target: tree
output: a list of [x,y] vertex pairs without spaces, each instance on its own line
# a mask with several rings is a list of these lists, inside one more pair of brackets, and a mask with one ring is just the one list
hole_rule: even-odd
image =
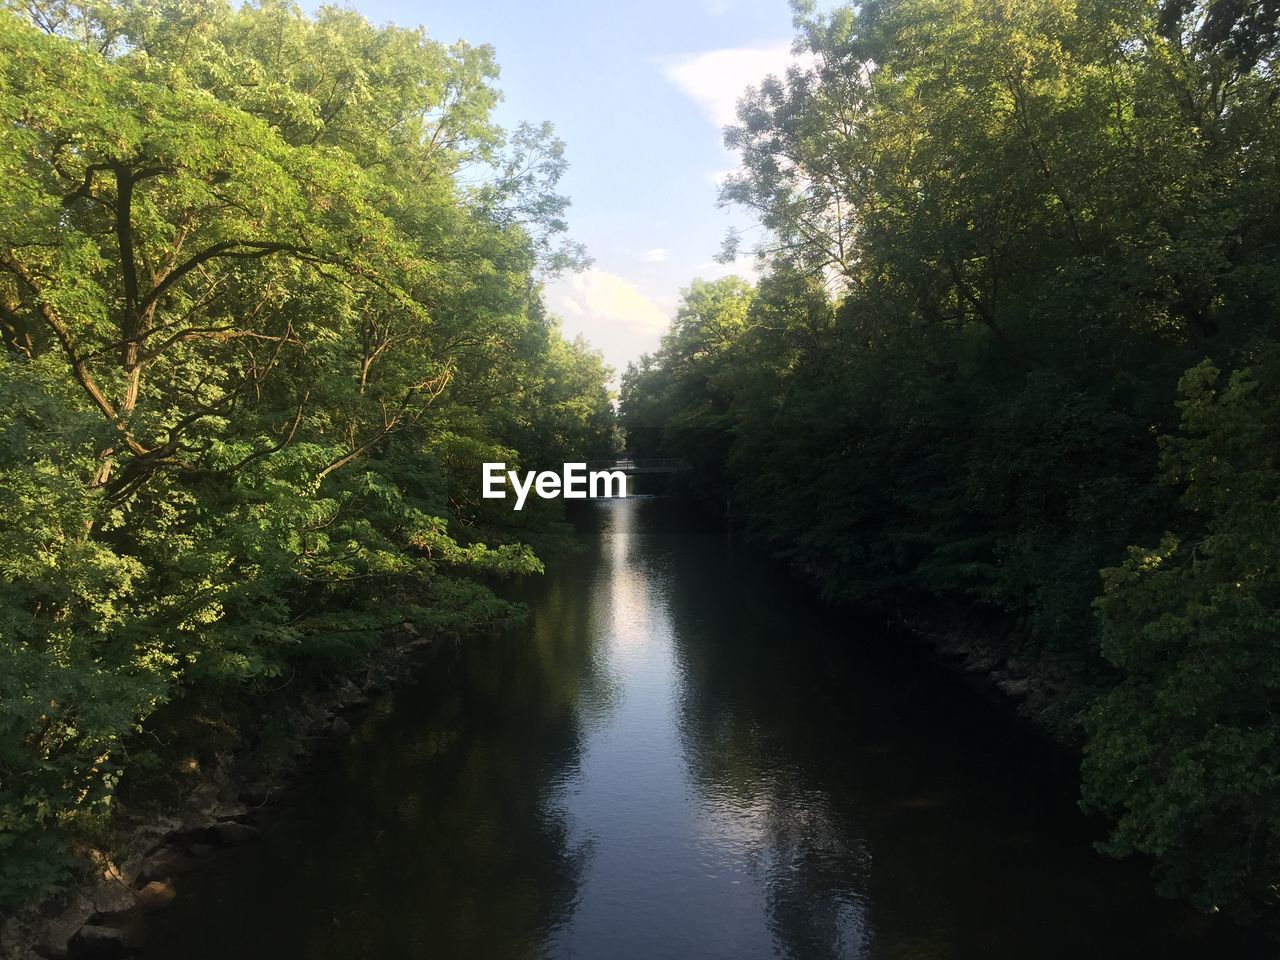
[[1280,425],[1280,359],[1273,349],[1258,365],[1235,372],[1221,387],[1219,370],[1207,361],[1189,370],[1182,382],[1182,431],[1162,439],[1163,480],[1182,488],[1183,532],[1166,534],[1156,548],[1131,548],[1128,561],[1104,571],[1105,591],[1096,603],[1103,630],[1103,653],[1122,672],[1122,680],[1092,710],[1084,773],[1084,799],[1112,816],[1117,824],[1106,849],[1120,856],[1140,852],[1156,857],[1158,878],[1167,893],[1186,896],[1205,909],[1223,908],[1248,916],[1275,910],[1280,882],[1280,667],[1274,640],[1280,627],[1280,462],[1273,440]]
[[[1141,0],[879,0],[820,12],[813,3],[796,3],[798,65],[747,92],[724,139],[743,159],[720,199],[753,212],[764,229],[754,252],[764,275],[741,322],[717,327],[726,337],[708,350],[677,324],[663,347],[624,378],[620,415],[631,445],[650,450],[684,448],[703,458],[704,497],[811,578],[830,601],[870,605],[976,636],[1000,666],[1038,674],[1051,692],[1023,707],[1063,740],[1089,739],[1088,800],[1118,818],[1112,852],[1152,851],[1168,889],[1231,910],[1273,909],[1272,791],[1269,672],[1258,644],[1267,631],[1262,598],[1253,620],[1218,596],[1230,584],[1267,583],[1265,519],[1275,495],[1262,483],[1233,484],[1240,524],[1222,538],[1255,536],[1212,566],[1204,549],[1163,547],[1125,565],[1126,546],[1157,542],[1165,529],[1200,538],[1161,473],[1157,436],[1175,431],[1179,378],[1204,357],[1224,369],[1251,369],[1280,337],[1280,181],[1275,4]],[[1214,596],[1219,670],[1200,667],[1190,651],[1207,639],[1196,618]],[[1168,692],[1194,675],[1228,699],[1211,707],[1206,694]],[[1249,415],[1261,458],[1270,406]],[[1172,631],[1168,647],[1146,650],[1152,632]],[[1090,610],[1106,571],[1101,626]],[[1227,438],[1225,421],[1202,435]]]
[[[421,632],[455,635],[520,615],[476,579],[542,569],[529,544],[556,527],[553,510],[519,523],[471,500],[481,460],[595,453],[608,444],[613,425],[603,363],[583,345],[567,343],[544,313],[538,278],[582,262],[581,250],[564,240],[563,149],[547,125],[522,127],[509,136],[492,122],[497,70],[490,47],[437,43],[420,30],[373,26],[353,12],[326,7],[314,16],[276,0],[253,6],[144,0],[140,2],[6,4],[0,18],[0,332],[3,336],[0,485],[9,505],[0,521],[0,732],[0,829],[0,904],[25,897],[55,874],[52,850],[112,806],[120,781],[146,767],[147,733],[183,714],[234,712],[237,702],[304,678],[293,690],[328,677],[408,620]],[[547,414],[547,423],[524,419],[529,402]]]

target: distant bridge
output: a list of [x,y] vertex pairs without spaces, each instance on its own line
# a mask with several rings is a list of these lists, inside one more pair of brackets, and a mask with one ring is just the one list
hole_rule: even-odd
[[667,474],[686,471],[692,467],[682,458],[635,459],[625,458],[616,460],[599,460],[587,462],[587,470],[592,471],[617,471],[627,474]]

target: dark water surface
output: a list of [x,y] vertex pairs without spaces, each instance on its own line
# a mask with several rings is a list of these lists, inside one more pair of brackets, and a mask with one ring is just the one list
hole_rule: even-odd
[[699,532],[670,500],[632,499],[587,505],[582,520],[589,549],[527,588],[532,617],[526,628],[440,653],[422,668],[419,681],[380,700],[329,760],[304,778],[287,807],[266,817],[262,841],[221,854],[180,881],[177,904],[147,922],[146,958],[314,958],[318,960],[571,957],[610,960],[797,958],[1008,959],[1230,956],[1204,942],[1183,913],[1149,894],[1143,873],[1096,856],[1060,767],[997,711],[927,663],[831,616],[719,531]]

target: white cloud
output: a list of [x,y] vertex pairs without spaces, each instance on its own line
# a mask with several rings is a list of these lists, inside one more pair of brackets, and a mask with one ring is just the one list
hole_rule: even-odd
[[610,325],[614,325],[638,332],[661,332],[667,326],[667,317],[650,298],[646,297],[635,284],[617,275],[594,268],[572,275],[557,285],[567,284],[569,293],[560,301],[561,305],[578,316],[590,317]]
[[712,280],[734,275],[739,276],[753,283],[757,282],[760,278],[760,273],[754,255],[744,255],[727,264],[713,261],[701,264],[696,267],[697,276],[705,280]]
[[644,251],[636,256],[643,262],[653,263],[662,262],[668,260],[669,251],[665,248],[655,248]]
[[722,127],[736,122],[736,105],[748,86],[757,85],[769,74],[784,75],[790,65],[804,61],[791,53],[790,41],[779,41],[764,46],[721,49],[702,53],[669,58],[663,61],[663,73],[668,80],[701,107],[708,119],[717,126]]
[[634,283],[618,275],[594,268],[555,281],[546,289],[546,299],[551,311],[562,318],[565,333],[571,337],[581,334],[604,353],[606,360],[619,371],[642,353],[654,350],[669,322],[669,313],[665,308],[668,298],[648,296]]

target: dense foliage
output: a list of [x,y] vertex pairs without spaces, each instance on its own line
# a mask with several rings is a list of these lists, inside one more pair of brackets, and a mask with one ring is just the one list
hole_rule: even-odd
[[507,134],[492,123],[497,70],[489,47],[436,43],[420,31],[374,27],[350,11],[326,7],[313,17],[280,0],[234,9],[224,0],[123,0],[77,4],[51,0],[0,9],[0,498],[0,907],[51,883],[67,834],[109,808],[117,786],[167,734],[149,722],[165,704],[270,689],[342,666],[394,626],[452,635],[514,614],[476,578],[540,569],[530,545],[553,529],[549,508],[516,514],[479,499],[480,463],[500,459],[535,467],[611,451],[613,418],[602,360],[581,342],[566,342],[541,305],[537,277],[583,262],[581,251],[563,240],[565,200],[553,192],[565,161],[549,127],[526,126]]
[[1047,722],[1087,729],[1084,799],[1115,821],[1109,850],[1152,854],[1164,889],[1245,916],[1276,912],[1280,878],[1280,649],[1276,648],[1280,555],[1276,340],[1280,291],[1280,4],[1207,0],[874,0],[828,13],[798,7],[800,66],[748,93],[725,139],[744,159],[722,198],[756,212],[768,237],[756,250],[764,275],[755,289],[736,280],[694,284],[661,349],[626,373],[621,413],[634,454],[690,457],[700,489],[817,580],[831,599],[953,612],[1023,665],[1047,664],[1066,677]]

